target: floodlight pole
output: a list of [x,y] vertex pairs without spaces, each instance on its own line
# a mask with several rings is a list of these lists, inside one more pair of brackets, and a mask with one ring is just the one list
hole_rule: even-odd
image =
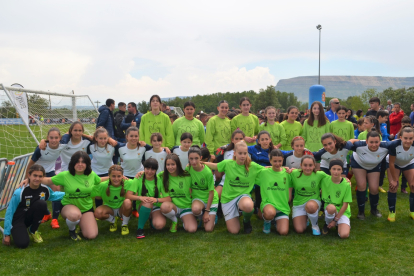
[[320,64],[321,48],[321,31],[322,27],[320,24],[315,27],[319,30],[319,66],[318,79],[318,83],[320,86]]

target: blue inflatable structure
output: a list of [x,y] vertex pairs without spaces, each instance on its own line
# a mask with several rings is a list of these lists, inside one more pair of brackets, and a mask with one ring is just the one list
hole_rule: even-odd
[[321,102],[324,107],[325,105],[325,87],[321,85],[314,85],[309,88],[309,97],[308,108],[310,109],[312,103],[316,101]]

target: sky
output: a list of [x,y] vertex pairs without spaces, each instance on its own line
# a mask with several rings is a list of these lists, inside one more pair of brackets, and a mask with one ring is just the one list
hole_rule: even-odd
[[414,44],[412,12],[414,8],[414,1],[202,1],[6,1],[2,3],[0,22],[0,82],[7,86],[17,82],[29,89],[50,91],[62,93],[88,94],[93,101],[104,101],[108,98],[126,102],[148,100],[152,94],[158,94],[162,97],[185,96],[231,91],[258,90],[269,85],[275,85],[281,79],[318,74],[318,58],[319,34],[316,25],[322,24],[321,61],[321,75],[343,75],[413,77]]

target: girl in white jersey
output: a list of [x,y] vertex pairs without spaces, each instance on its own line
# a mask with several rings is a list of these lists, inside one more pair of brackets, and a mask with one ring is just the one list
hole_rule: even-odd
[[[46,142],[46,147],[43,151],[37,146],[28,164],[26,172],[26,178],[30,177],[29,176],[29,169],[32,165],[36,164],[40,165],[44,168],[46,173],[46,177],[50,177],[55,176],[55,164],[61,152],[66,145],[60,143],[61,138],[61,134],[59,128],[54,127],[49,129]],[[53,216],[49,213],[43,217],[42,223],[52,219],[51,226],[54,230],[60,228],[58,221],[59,216],[61,207],[61,200],[57,201],[52,201],[52,206]],[[60,187],[55,185],[51,185],[50,188],[54,191],[60,191]]]
[[176,146],[172,148],[172,153],[178,154],[183,170],[185,170],[189,162],[188,161],[188,152],[193,142],[193,137],[191,133],[186,132],[181,134],[180,140],[181,146]]
[[409,198],[410,208],[410,217],[414,220],[414,132],[413,128],[410,126],[402,129],[399,135],[401,140],[397,140],[390,143],[389,152],[389,162],[388,175],[389,183],[388,200],[389,212],[388,221],[395,222],[395,209],[397,196],[398,182],[400,173],[401,171],[407,180],[410,186],[410,194]]
[[366,141],[358,141],[353,143],[352,148],[349,143],[345,146],[350,150],[355,151],[351,157],[351,166],[355,176],[358,189],[356,193],[359,212],[357,218],[361,220],[365,220],[365,212],[366,184],[368,179],[369,193],[369,197],[371,208],[371,214],[376,217],[382,217],[381,213],[378,211],[377,207],[379,200],[379,180],[382,160],[388,153],[389,142],[382,142],[379,133],[374,130],[367,133]]
[[157,172],[157,174],[163,171],[164,171],[165,158],[170,152],[168,148],[166,148],[162,147],[163,138],[161,134],[162,133],[152,133],[150,138],[152,146],[152,149],[146,152],[144,158],[144,160],[148,160],[146,159],[152,158],[156,159],[159,165]]
[[313,155],[310,151],[305,148],[305,142],[304,138],[300,136],[297,136],[292,138],[291,145],[292,150],[288,151],[282,150],[283,155],[284,159],[284,165],[292,169],[300,169],[301,167],[301,160],[304,155]]

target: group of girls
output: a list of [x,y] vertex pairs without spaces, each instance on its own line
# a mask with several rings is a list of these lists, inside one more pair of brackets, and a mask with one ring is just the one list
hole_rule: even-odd
[[[160,110],[160,98],[155,94],[150,100],[151,110],[142,117],[140,128],[130,127],[126,132],[126,143],[122,144],[110,139],[105,129],[99,127],[91,138],[83,134],[83,125],[77,121],[69,128],[69,133],[62,136],[58,129],[51,128],[46,141],[41,142],[34,154],[30,165],[37,163],[45,167],[47,174],[42,183],[57,191],[62,185],[66,193],[61,202],[52,204],[54,216],[60,212],[68,225],[70,237],[74,240],[79,240],[78,223],[85,239],[94,239],[98,233],[96,219],[110,221],[110,231],[116,231],[118,219],[122,219],[121,234],[129,234],[128,224],[131,213],[138,217],[137,239],[145,237],[144,226],[149,219],[152,228],[161,229],[171,220],[170,232],[177,231],[178,217],[182,220],[185,231],[194,232],[204,223],[205,231],[213,231],[217,217],[217,211],[221,207],[229,233],[238,233],[241,227],[239,218],[242,214],[244,232],[249,234],[252,230],[250,219],[255,211],[264,219],[263,231],[269,234],[272,221],[276,221],[277,232],[285,236],[289,230],[289,217],[291,209],[294,231],[304,233],[310,221],[313,234],[320,235],[321,231],[318,225],[318,213],[320,209],[325,215],[325,224],[321,233],[326,234],[331,227],[338,226],[338,235],[343,238],[350,236],[350,209],[349,204],[352,200],[349,182],[346,178],[350,162],[357,184],[358,219],[365,219],[365,198],[368,185],[371,213],[378,218],[382,215],[377,208],[379,198],[378,194],[379,170],[382,159],[389,153],[387,166],[390,183],[388,198],[390,213],[388,220],[395,221],[396,189],[400,172],[407,178],[410,186],[414,188],[414,133],[412,128],[403,128],[397,141],[383,143],[377,131],[369,131],[376,123],[369,116],[364,123],[366,129],[357,139],[353,139],[350,123],[345,119],[347,110],[343,106],[338,109],[338,120],[330,124],[323,112],[323,107],[319,102],[312,103],[310,117],[302,124],[296,121],[299,111],[297,107],[288,107],[284,122],[276,122],[277,112],[275,107],[269,107],[265,109],[266,120],[260,125],[256,116],[250,113],[251,103],[247,97],[240,100],[241,113],[231,120],[226,117],[229,107],[227,101],[221,101],[218,106],[218,114],[208,120],[205,136],[201,122],[194,118],[195,105],[189,101],[184,107],[185,116],[171,124]],[[62,172],[54,177],[54,163],[60,155],[62,159]],[[414,193],[410,193],[410,216],[414,219]],[[113,155],[120,156],[121,165],[112,165]],[[200,148],[202,142],[206,143],[207,157]],[[255,203],[250,197],[254,189]],[[94,196],[96,210],[92,209]]]

